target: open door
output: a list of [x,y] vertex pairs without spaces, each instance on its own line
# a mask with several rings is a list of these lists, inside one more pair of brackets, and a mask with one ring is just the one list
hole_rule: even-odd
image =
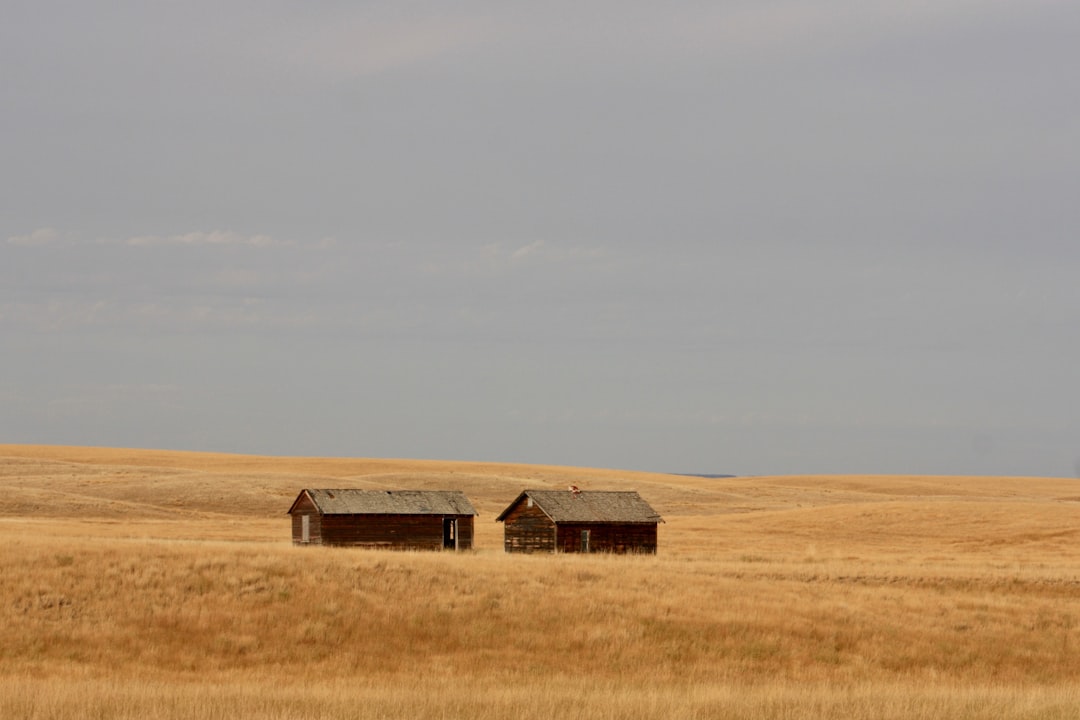
[[443,518],[443,548],[457,550],[457,519],[453,518]]

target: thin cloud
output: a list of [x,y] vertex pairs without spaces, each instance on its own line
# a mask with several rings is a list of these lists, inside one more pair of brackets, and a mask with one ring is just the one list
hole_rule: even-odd
[[534,257],[543,252],[544,246],[544,240],[537,240],[537,241],[519,248],[510,255],[512,261],[526,261],[530,256]]
[[123,243],[132,246],[156,246],[169,245],[192,246],[214,245],[221,246],[239,246],[262,247],[288,245],[289,243],[278,241],[267,235],[259,234],[247,235],[230,231],[215,230],[210,232],[193,232],[182,234],[164,236],[158,235],[142,235],[129,238]]
[[584,266],[609,256],[604,249],[596,247],[552,244],[542,239],[521,245],[513,245],[501,242],[491,243],[475,248],[456,259],[428,260],[421,267],[427,275],[495,275],[530,267]]
[[50,332],[61,331],[78,327],[92,327],[111,323],[115,314],[115,305],[107,300],[96,298],[81,300],[50,299],[44,302],[29,302],[23,301],[0,304],[0,324],[9,327],[19,327],[28,328],[41,332]]
[[54,228],[48,227],[43,227],[35,230],[28,234],[11,236],[7,238],[7,242],[12,245],[23,246],[40,246],[53,244],[61,239],[61,233]]
[[[301,244],[291,241],[283,241],[262,233],[248,234],[227,230],[214,230],[210,231],[195,231],[171,235],[143,234],[120,239],[105,237],[90,242],[103,245],[152,246],[238,246],[261,247],[289,247]],[[8,236],[7,241],[9,245],[28,247],[38,247],[54,245],[80,243],[79,234],[50,227],[42,227],[25,234]],[[331,238],[323,238],[308,245],[314,248],[332,248],[336,242]]]
[[140,329],[158,332],[173,330],[189,331],[193,330],[212,331],[243,329],[294,330],[325,327],[340,321],[310,308],[291,308],[280,303],[268,302],[255,298],[188,297],[173,301],[155,301],[91,298],[71,300],[57,299],[36,303],[0,303],[0,327],[21,328],[44,333],[64,332],[82,328],[122,330]]

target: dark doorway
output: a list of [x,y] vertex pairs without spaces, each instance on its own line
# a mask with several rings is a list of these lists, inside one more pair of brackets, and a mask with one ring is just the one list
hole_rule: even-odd
[[444,549],[457,549],[457,520],[453,518],[443,518],[443,545]]

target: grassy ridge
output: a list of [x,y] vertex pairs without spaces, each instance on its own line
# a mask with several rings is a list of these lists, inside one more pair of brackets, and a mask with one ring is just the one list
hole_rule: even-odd
[[[308,475],[303,460],[259,460],[168,455],[156,465],[127,452],[113,465],[106,451],[82,451],[96,460],[81,463],[71,450],[17,452],[0,447],[0,482],[6,498],[0,506],[0,616],[6,629],[0,649],[0,717],[55,718],[86,717],[605,717],[1072,718],[1080,705],[1080,566],[1075,543],[1079,510],[1067,481],[989,478],[837,478],[701,479],[523,466],[436,464],[417,470],[382,461],[367,475],[360,460],[320,461]],[[520,485],[560,487],[569,474],[595,486],[629,481],[666,516],[656,557],[510,556],[501,553],[501,530],[490,511],[478,521],[477,552],[432,554],[291,547],[285,508],[297,489],[327,478],[356,484],[406,478],[422,485],[463,478],[476,504],[500,509]],[[251,484],[276,489],[285,505],[246,495]],[[213,491],[239,502],[211,503]],[[21,511],[34,501],[41,505],[31,518]]]

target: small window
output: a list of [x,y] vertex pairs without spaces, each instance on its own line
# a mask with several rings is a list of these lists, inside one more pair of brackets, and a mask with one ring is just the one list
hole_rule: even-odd
[[533,498],[529,497],[527,499],[527,507],[531,509],[534,505],[534,503]]
[[306,543],[310,542],[310,515],[301,515],[301,542]]

